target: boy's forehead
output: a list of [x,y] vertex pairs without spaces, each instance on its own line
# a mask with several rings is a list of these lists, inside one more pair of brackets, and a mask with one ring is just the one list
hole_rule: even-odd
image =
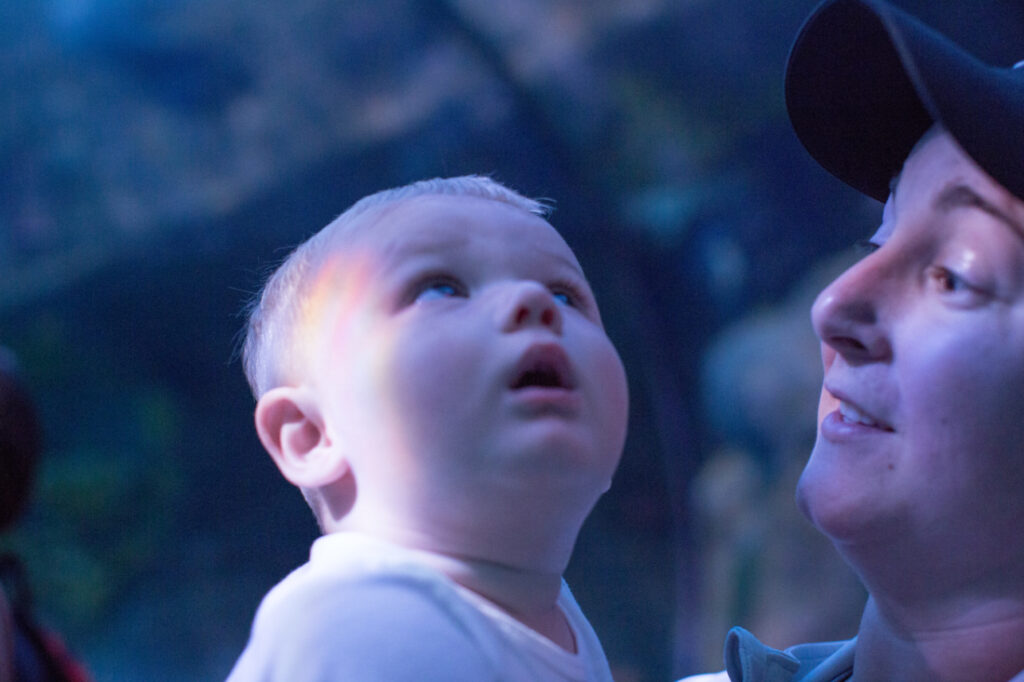
[[452,268],[452,275],[460,277],[469,273],[509,271],[535,279],[586,279],[578,260],[559,233],[543,218],[499,201],[476,197],[424,196],[373,207],[350,222],[337,225],[309,279],[301,311],[298,335],[311,353],[321,352],[321,343],[330,343],[334,333],[308,333],[313,329],[351,328],[352,317],[367,312],[366,303],[388,295],[394,285],[412,272],[410,262],[422,259],[432,268]]
[[520,208],[489,198],[455,195],[423,195],[372,208],[352,222],[338,237],[331,249],[338,254],[374,256],[383,263],[399,261],[407,257],[425,253],[451,253],[470,248],[473,244],[492,239],[507,241],[510,247],[533,249],[567,263],[576,269],[581,269],[575,256],[560,234],[545,220]]

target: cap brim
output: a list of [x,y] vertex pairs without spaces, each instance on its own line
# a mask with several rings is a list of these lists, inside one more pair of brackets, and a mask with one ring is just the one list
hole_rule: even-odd
[[816,9],[802,27],[790,52],[785,79],[786,105],[796,134],[810,154],[828,171],[861,192],[884,202],[891,182],[917,141],[935,121],[942,124],[979,166],[1018,197],[1024,197],[1024,71],[989,67],[903,11],[876,0],[828,0]]

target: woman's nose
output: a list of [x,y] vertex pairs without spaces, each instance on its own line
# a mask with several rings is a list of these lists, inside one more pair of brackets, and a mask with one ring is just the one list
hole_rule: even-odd
[[853,265],[823,290],[816,299],[811,312],[812,324],[816,333],[823,343],[851,364],[859,364],[887,359],[891,353],[891,347],[882,311],[886,304],[887,284],[884,272],[872,262],[873,254]]
[[556,334],[561,334],[563,320],[562,313],[551,292],[541,284],[532,282],[522,282],[514,285],[506,308],[503,312],[502,331],[510,332],[530,327],[546,328]]

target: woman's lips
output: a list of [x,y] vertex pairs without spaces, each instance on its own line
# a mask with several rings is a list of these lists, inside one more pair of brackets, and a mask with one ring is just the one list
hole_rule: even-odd
[[826,388],[827,404],[823,399],[823,406],[828,410],[822,417],[821,423],[823,435],[839,435],[882,431],[887,432],[895,431],[891,425],[853,401],[842,393]]
[[875,419],[861,410],[856,406],[850,403],[844,401],[840,401],[838,411],[843,421],[850,423],[857,423],[873,427],[882,428],[884,427]]

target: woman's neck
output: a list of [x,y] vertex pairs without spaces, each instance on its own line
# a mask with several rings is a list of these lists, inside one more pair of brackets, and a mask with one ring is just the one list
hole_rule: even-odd
[[890,600],[883,601],[871,596],[868,601],[859,631],[854,666],[854,680],[898,679],[913,682],[917,680],[935,682],[962,680],[1004,682],[1024,670],[1024,599],[949,600],[946,604],[933,603],[923,608],[910,607]]

